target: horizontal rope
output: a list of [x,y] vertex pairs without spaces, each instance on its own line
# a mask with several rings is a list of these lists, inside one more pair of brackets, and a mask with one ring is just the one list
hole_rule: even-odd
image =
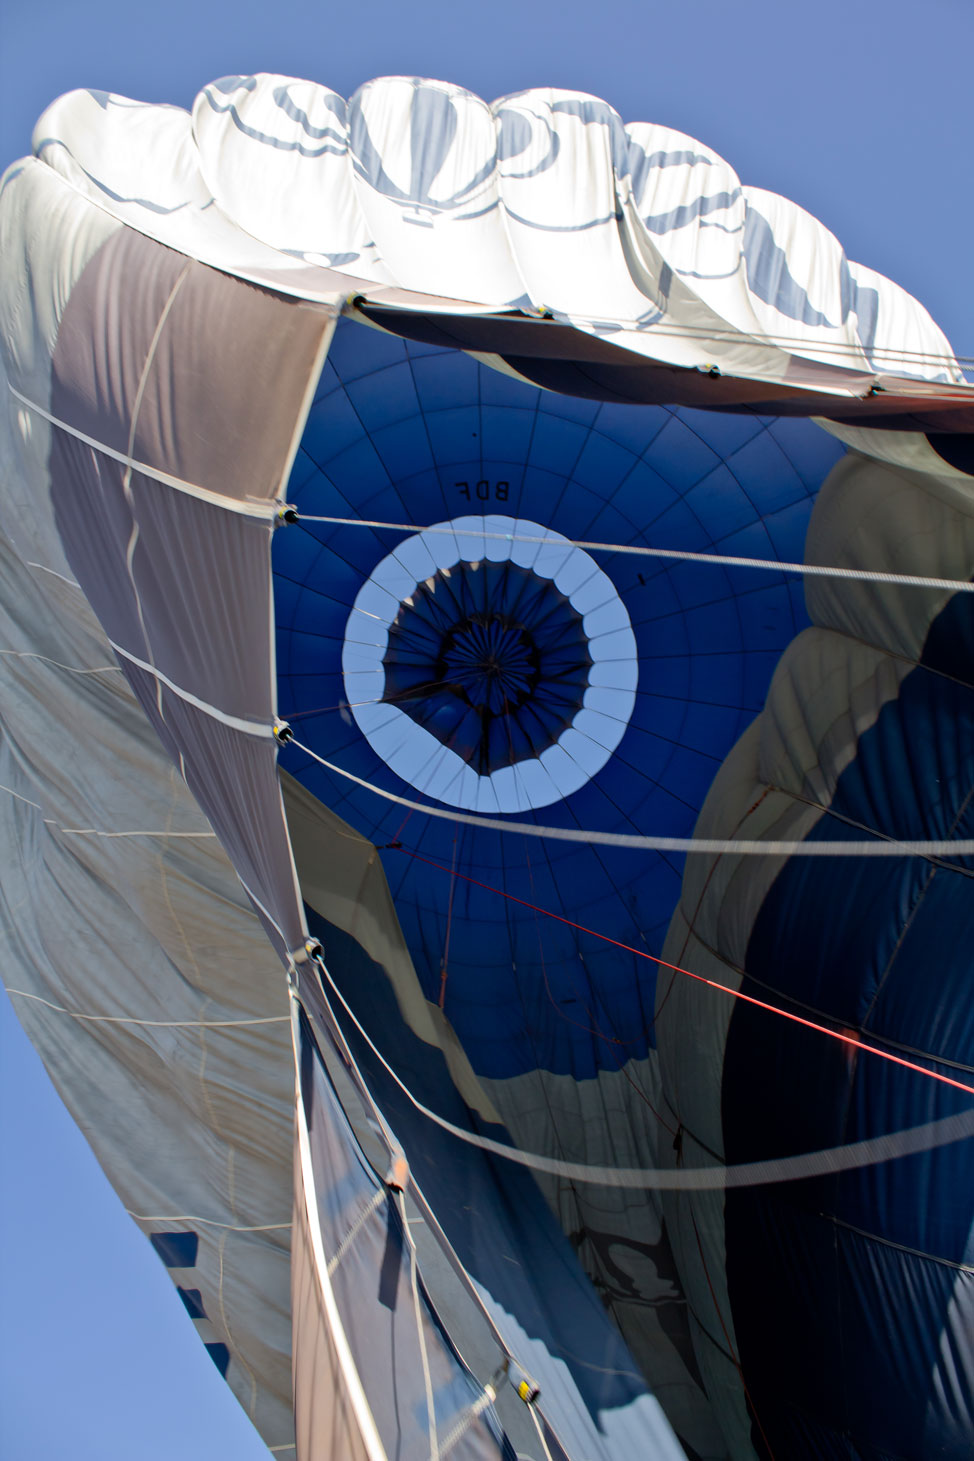
[[[637,330],[633,328],[634,322],[618,316],[607,321],[621,326],[623,332],[636,333],[650,340],[654,337],[684,339],[699,343],[729,344],[738,347],[765,349],[769,346],[781,349],[790,355],[833,366],[860,376],[875,376],[892,371],[892,366],[939,366],[964,373],[974,365],[974,357],[933,350],[911,350],[905,347],[873,346],[868,349],[860,343],[821,336],[800,336],[781,333],[736,330],[732,327],[722,330],[710,326],[679,323],[671,319]],[[939,381],[912,374],[893,378],[903,381],[904,386],[921,384],[938,389],[942,392],[963,391],[966,381]],[[580,317],[563,315],[561,319],[575,328],[579,327]],[[794,385],[786,379],[768,378],[768,385]],[[824,354],[835,359],[821,362],[817,358]],[[815,384],[807,383],[803,389],[815,391]],[[821,389],[831,395],[836,391],[826,386]]]
[[83,1022],[129,1025],[150,1028],[197,1028],[210,1029],[244,1027],[290,1023],[290,1016],[261,1017],[226,1020],[155,1020],[124,1016],[96,1015],[68,1009],[31,992],[7,987],[7,994],[36,1002],[55,1012]]
[[[278,510],[277,502],[234,498],[186,481],[138,460],[92,437],[61,419],[22,394],[8,381],[8,390],[21,404],[56,428],[63,431],[98,453],[106,456],[126,467],[129,471],[158,482],[179,492],[233,513],[269,522],[276,518]],[[135,421],[133,416],[131,436],[134,432]]]
[[106,673],[122,673],[121,668],[117,663],[84,668],[64,664],[40,653],[5,649],[0,650],[0,656],[35,660],[74,674],[87,675]]
[[301,522],[453,537],[473,537],[493,541],[522,543],[563,549],[567,547],[716,566],[742,568],[819,577],[959,592],[974,592],[974,582],[918,575],[907,575],[878,570],[858,569],[731,555],[704,553],[685,550],[555,537],[439,526],[424,527],[412,524],[319,515],[307,515],[299,512],[297,520]]
[[[322,960],[317,965],[363,1039],[413,1107],[443,1130],[470,1145],[529,1169],[571,1181],[623,1189],[697,1191],[749,1187],[804,1179],[854,1169],[907,1156],[974,1136],[974,1109],[908,1129],[846,1145],[792,1156],[736,1165],[680,1169],[619,1168],[569,1162],[524,1151],[462,1128],[440,1116],[417,1098],[378,1049],[348,1003]],[[974,1087],[943,1078],[948,1083],[974,1096]],[[887,1059],[888,1053],[863,1047]],[[927,1076],[937,1076],[936,1072],[923,1071]]]
[[[793,355],[826,354],[849,358],[850,364],[840,366],[863,375],[876,374],[869,361],[880,356],[889,363],[942,365],[962,372],[974,366],[974,356],[952,354],[949,350],[915,350],[907,347],[875,345],[868,349],[860,342],[834,338],[837,326],[827,326],[833,336],[796,335],[772,331],[739,329],[729,324],[724,330],[713,326],[676,322],[672,316],[661,316],[659,322],[637,332],[631,317],[616,316],[607,318],[625,330],[651,337],[655,336],[690,339],[696,342],[728,343],[757,348],[778,347]],[[365,308],[384,308],[392,313],[403,308],[367,295],[361,296]],[[560,325],[579,328],[583,323],[582,317],[559,313],[551,317]],[[910,376],[903,379],[906,385],[919,380],[928,385],[951,389],[963,383],[930,381],[923,377]],[[539,317],[522,311],[522,318],[535,319]],[[677,270],[678,274],[685,276],[685,271]],[[464,349],[473,350],[468,344]]]
[[200,698],[174,681],[154,665],[142,659],[113,641],[109,640],[112,650],[130,665],[153,678],[185,703],[231,729],[259,738],[274,739],[274,728],[272,722],[247,719],[233,715]]
[[65,835],[92,836],[108,839],[135,838],[146,837],[168,839],[201,839],[214,838],[216,834],[212,830],[186,831],[140,829],[110,831],[93,828],[75,828],[62,826],[53,819],[43,815],[44,809],[41,805],[1,783],[0,791],[8,793],[12,798],[42,813],[44,823]]
[[[717,855],[836,857],[840,856],[895,857],[914,856],[942,860],[952,858],[974,856],[974,840],[929,840],[909,842],[883,838],[877,833],[877,841],[813,841],[726,839],[658,836],[552,826],[478,815],[419,802],[387,790],[330,762],[293,737],[288,743],[329,771],[389,802],[435,818],[485,829],[559,841],[647,850]],[[947,861],[946,865],[967,875],[967,871]]]
[[197,1223],[224,1230],[243,1233],[256,1233],[268,1231],[288,1230],[292,1228],[292,1221],[257,1225],[244,1225],[229,1223],[191,1214],[142,1214],[126,1208],[127,1214],[137,1222]]

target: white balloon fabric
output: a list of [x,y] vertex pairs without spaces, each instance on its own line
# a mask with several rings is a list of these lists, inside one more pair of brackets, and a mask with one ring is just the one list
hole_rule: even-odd
[[[731,995],[772,988],[779,1004],[946,1070],[972,1065],[960,951],[968,945],[970,860],[906,856],[892,877],[875,858],[802,858],[801,846],[831,835],[949,845],[970,823],[970,628],[974,396],[947,341],[916,299],[846,256],[825,227],[788,200],[745,185],[709,146],[578,93],[546,88],[486,102],[457,86],[408,76],[375,79],[346,101],[323,85],[281,76],[232,76],[205,86],[190,113],[87,90],[58,99],[0,185],[0,670],[4,677],[0,779],[4,977],[21,1018],[129,1211],[153,1243],[209,1353],[276,1455],[582,1461],[823,1455],[853,1435],[865,1454],[968,1454],[974,1366],[960,1359],[971,1309],[964,1156],[956,1145],[844,1174],[833,1186],[649,1192],[604,1182],[604,1171],[721,1167],[868,1142],[953,1112],[950,1099],[866,1054],[845,1065],[750,1023]],[[610,849],[588,833],[685,838],[791,842],[795,856]],[[918,1295],[915,1329],[891,1358],[877,1341],[889,1293]],[[845,1357],[829,1407],[809,1387],[809,1351]],[[792,581],[801,563],[848,566],[853,578]],[[532,818],[535,838],[476,824],[476,816]],[[844,1278],[822,1256],[841,1243]]]
[[742,188],[732,169],[707,147],[669,129],[638,122],[627,127],[605,102],[576,93],[537,89],[486,104],[462,88],[415,78],[381,78],[362,87],[348,103],[326,87],[281,76],[226,77],[202,89],[190,117],[175,107],[143,105],[108,93],[79,91],[57,100],[37,122],[34,153],[116,218],[207,263],[302,296],[333,300],[354,292],[380,299],[382,284],[490,308],[539,310],[653,360],[769,381],[812,380],[823,390],[856,392],[862,376],[882,372],[956,384],[962,379],[947,340],[919,304],[890,282],[848,263],[837,240],[809,214],[774,193]]

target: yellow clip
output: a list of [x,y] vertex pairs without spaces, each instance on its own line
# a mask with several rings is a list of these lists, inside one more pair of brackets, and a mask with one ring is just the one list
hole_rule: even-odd
[[518,1386],[517,1392],[520,1398],[526,1403],[530,1403],[533,1397],[533,1388],[527,1380],[522,1380]]

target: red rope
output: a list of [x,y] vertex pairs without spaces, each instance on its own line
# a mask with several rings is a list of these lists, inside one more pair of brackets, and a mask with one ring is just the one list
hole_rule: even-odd
[[[973,1096],[973,1086],[867,1043],[855,1036],[841,1032],[725,985],[651,954],[509,893],[461,872],[453,875],[533,911],[544,915],[662,967],[675,971],[709,987],[852,1047],[873,1055]],[[448,874],[450,869],[403,846],[402,851],[417,860]]]
[[453,842],[452,863],[450,871],[451,879],[444,947],[441,963],[441,979],[438,1004],[440,1009],[444,1010],[446,986],[448,974],[448,965],[453,913],[454,896],[456,884],[457,835],[455,831]]

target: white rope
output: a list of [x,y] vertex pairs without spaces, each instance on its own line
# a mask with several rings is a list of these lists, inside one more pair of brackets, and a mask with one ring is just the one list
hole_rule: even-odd
[[744,1164],[683,1169],[652,1169],[607,1167],[569,1162],[523,1151],[455,1125],[419,1101],[380,1052],[343,995],[321,959],[317,965],[363,1039],[414,1108],[444,1130],[468,1144],[535,1171],[572,1181],[622,1189],[700,1191],[767,1185],[851,1170],[923,1151],[974,1136],[974,1109],[901,1131],[841,1146],[792,1156]]
[[404,1232],[409,1249],[410,1281],[424,1382],[430,1448],[429,1461],[439,1461],[440,1453],[437,1432],[435,1407],[423,1315],[419,1292],[417,1251],[408,1224],[404,1197],[401,1190],[398,1194],[398,1204]]
[[180,492],[219,507],[226,511],[269,521],[275,520],[278,513],[278,503],[233,498],[209,490],[152,467],[95,439],[52,414],[37,403],[24,396],[8,382],[8,389],[16,399],[56,428],[65,432],[97,452],[107,456],[125,466],[130,471],[159,482]]
[[550,826],[476,815],[419,802],[384,789],[326,760],[304,744],[292,738],[289,744],[306,754],[326,769],[385,800],[435,818],[493,830],[561,841],[647,850],[720,855],[835,857],[839,856],[956,858],[974,856],[974,840],[932,840],[908,842],[891,839],[871,841],[805,841],[726,839],[658,836]]
[[277,1024],[290,1022],[290,1016],[244,1018],[229,1020],[154,1020],[131,1017],[90,1014],[60,1006],[34,993],[7,987],[7,994],[36,1002],[55,1012],[83,1022],[128,1025],[148,1028],[203,1029],[246,1027]]
[[545,1461],[553,1461],[552,1455],[546,1440],[540,1417],[538,1413],[538,1406],[529,1404],[528,1409],[534,1424],[538,1438],[544,1452]]
[[[916,350],[905,347],[874,345],[867,350],[863,344],[846,340],[792,335],[761,330],[747,332],[733,328],[719,329],[709,325],[677,324],[669,316],[666,323],[653,325],[646,331],[647,335],[690,339],[700,342],[729,343],[764,348],[770,343],[794,355],[801,355],[811,351],[837,355],[840,368],[855,370],[858,363],[858,375],[877,374],[865,364],[867,354],[870,359],[881,356],[891,364],[913,365],[919,362],[965,370],[974,365],[974,356],[956,355],[940,350]],[[946,393],[963,391],[965,382],[930,381],[922,376],[896,377],[905,386],[923,386],[935,388],[939,397]],[[366,294],[359,296],[365,309],[383,310],[392,314],[411,308]],[[557,324],[579,329],[577,321],[559,313],[552,316]],[[633,321],[616,315],[614,322],[631,329]],[[520,323],[527,319],[537,320],[539,316],[522,311]],[[840,364],[845,356],[855,363],[847,366]],[[464,352],[473,353],[467,346]],[[680,275],[687,271],[675,270]]]
[[[472,1425],[494,1401],[496,1394],[486,1391],[463,1412],[458,1420],[443,1440],[436,1456],[441,1458],[447,1456],[463,1437]],[[430,1461],[437,1461],[431,1451]]]
[[71,579],[47,566],[28,559],[27,566],[28,566],[48,574],[58,579],[67,585],[80,591],[81,586],[75,580]]
[[247,720],[230,714],[201,699],[172,680],[155,666],[143,660],[113,641],[109,640],[112,649],[134,667],[155,678],[158,684],[163,685],[183,701],[229,728],[258,737],[274,739],[274,725],[268,722]]
[[33,659],[68,672],[81,675],[91,675],[111,672],[116,673],[121,673],[121,668],[117,663],[85,668],[66,665],[39,653],[6,649],[0,651],[0,656],[13,657],[24,659]]
[[135,1221],[149,1223],[163,1222],[168,1223],[186,1223],[199,1224],[227,1231],[243,1233],[254,1233],[289,1230],[293,1227],[291,1221],[258,1225],[243,1225],[228,1223],[193,1214],[162,1214],[150,1215],[142,1214],[126,1208],[126,1212]]
[[327,1265],[328,1277],[332,1276],[369,1218],[375,1213],[385,1200],[387,1195],[383,1187],[378,1187],[367,1205],[360,1212]]
[[1,783],[0,790],[6,792],[16,800],[41,812],[44,823],[65,835],[94,836],[108,839],[136,837],[195,839],[212,838],[216,835],[213,831],[181,831],[138,829],[115,831],[109,831],[93,828],[78,828],[64,827],[51,818],[43,816],[44,808],[39,804]]
[[436,526],[425,527],[411,524],[314,515],[299,513],[297,521],[404,532],[412,534],[428,534],[530,544],[563,549],[570,546],[585,550],[623,554],[717,566],[748,568],[780,573],[793,573],[808,577],[820,577],[960,592],[974,592],[974,582],[872,570],[813,564],[645,546],[514,533]]

